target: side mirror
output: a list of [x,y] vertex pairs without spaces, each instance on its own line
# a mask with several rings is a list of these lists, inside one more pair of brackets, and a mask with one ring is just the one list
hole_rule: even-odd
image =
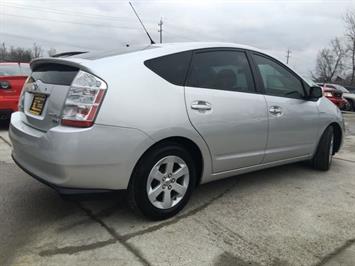
[[312,86],[311,88],[310,86],[309,98],[313,99],[317,99],[322,97],[323,95],[322,89],[320,87],[316,86]]

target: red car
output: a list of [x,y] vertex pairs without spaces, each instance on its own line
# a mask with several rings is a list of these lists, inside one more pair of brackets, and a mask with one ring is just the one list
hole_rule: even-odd
[[30,68],[28,63],[23,63],[1,62],[0,65],[0,120],[4,120],[9,119],[12,112],[17,111],[19,97],[23,86],[30,72]]
[[318,84],[322,89],[323,91],[323,95],[326,97],[336,105],[339,109],[344,110],[348,110],[350,106],[348,101],[343,97],[343,92],[335,87],[329,84]]

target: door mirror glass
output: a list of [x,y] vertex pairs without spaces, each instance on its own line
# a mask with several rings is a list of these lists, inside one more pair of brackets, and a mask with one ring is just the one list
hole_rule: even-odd
[[311,88],[310,86],[310,95],[309,93],[310,98],[315,98],[317,99],[322,97],[323,95],[322,89],[320,87],[316,86],[312,86]]

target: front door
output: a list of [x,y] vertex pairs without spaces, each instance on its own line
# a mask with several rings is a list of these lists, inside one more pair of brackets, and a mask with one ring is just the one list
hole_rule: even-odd
[[262,86],[265,94],[269,118],[269,134],[267,146],[265,154],[264,163],[310,155],[314,151],[319,127],[318,122],[319,115],[316,101],[306,100],[305,86],[299,77],[290,70],[275,60],[259,54],[253,54],[253,60],[261,77],[261,82],[260,86]]

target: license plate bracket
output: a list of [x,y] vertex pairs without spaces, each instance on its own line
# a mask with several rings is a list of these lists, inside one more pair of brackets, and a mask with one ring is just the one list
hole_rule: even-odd
[[47,95],[45,94],[34,93],[33,95],[33,99],[31,105],[29,109],[29,112],[34,115],[38,115],[38,116],[42,115],[45,104],[47,99]]

